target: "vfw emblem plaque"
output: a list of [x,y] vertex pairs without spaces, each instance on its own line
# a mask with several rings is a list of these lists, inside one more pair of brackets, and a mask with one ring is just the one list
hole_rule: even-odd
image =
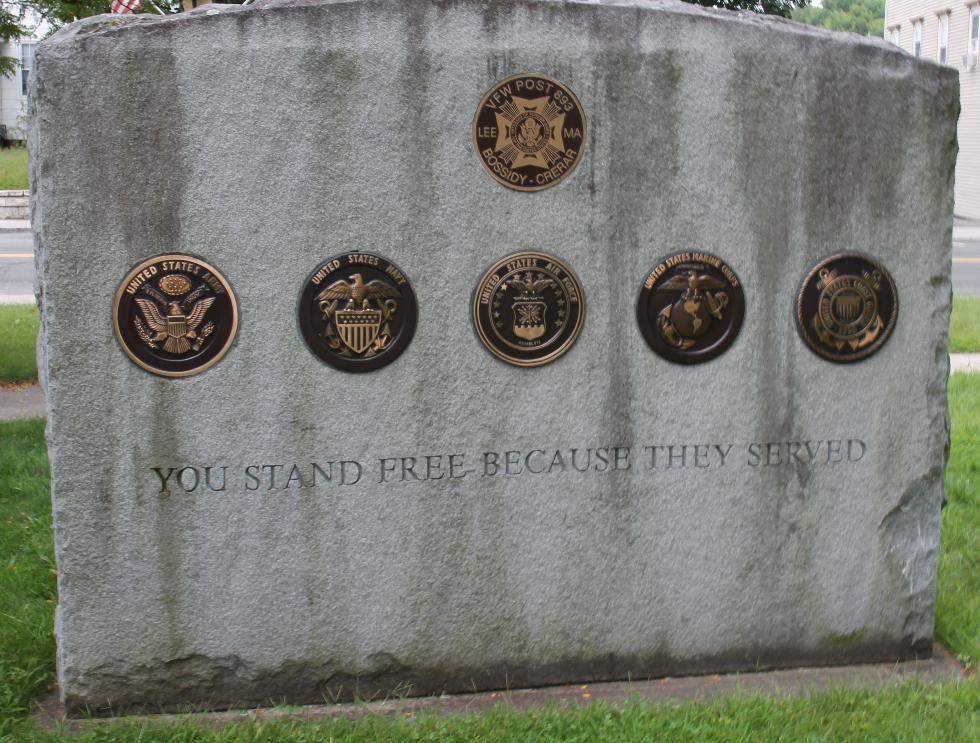
[[348,253],[331,258],[318,265],[304,284],[299,303],[299,319],[301,332],[311,351],[324,362],[341,370],[355,372],[374,370],[391,363],[409,344],[414,334],[417,317],[416,297],[408,278],[394,263],[377,255],[365,253]]
[[798,330],[809,348],[820,356],[834,362],[845,363],[865,359],[879,350],[889,338],[897,320],[898,304],[896,288],[888,271],[876,261],[859,253],[842,253],[823,260],[809,272],[802,282],[797,299],[796,315]]
[[238,322],[237,302],[229,284],[216,268],[192,256],[180,254],[168,254],[149,259],[134,267],[124,278],[115,295],[113,321],[116,338],[129,358],[140,367],[152,373],[167,377],[186,377],[202,372],[214,365],[227,353],[235,338]]
[[582,106],[569,88],[556,80],[539,74],[522,74],[510,77],[496,84],[481,100],[473,123],[474,145],[482,164],[496,181],[512,189],[523,191],[537,191],[554,185],[567,178],[581,160],[586,136],[586,122]]
[[568,351],[578,336],[584,317],[584,296],[578,279],[568,266],[555,256],[537,251],[526,251],[512,254],[500,259],[484,274],[474,293],[472,310],[474,326],[481,341],[498,358],[518,366],[537,366],[553,361]]

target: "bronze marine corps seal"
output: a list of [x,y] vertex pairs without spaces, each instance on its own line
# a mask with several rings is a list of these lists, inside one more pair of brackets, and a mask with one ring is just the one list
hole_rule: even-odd
[[637,304],[637,318],[643,336],[652,349],[665,358],[678,363],[691,364],[707,361],[720,355],[733,343],[741,328],[745,310],[745,303],[742,285],[734,271],[718,257],[706,252],[688,251],[666,256],[647,276],[641,288]]
[[394,361],[406,348],[414,335],[417,317],[416,297],[408,278],[393,262],[374,254],[353,252],[336,256],[320,264],[311,274],[304,285],[299,302],[299,322],[302,335],[311,351],[324,362],[343,371],[360,372],[378,369]]
[[842,363],[862,360],[877,352],[889,338],[897,321],[898,303],[896,288],[888,271],[874,259],[857,253],[842,253],[830,257],[817,264],[804,278],[797,297],[796,318],[799,332],[810,349],[827,360]]
[[483,275],[474,293],[472,309],[474,325],[478,336],[491,353],[504,361],[519,366],[537,366],[553,361],[568,351],[578,336],[584,317],[584,296],[578,279],[568,266],[554,256],[543,252],[528,251],[511,254],[499,260]]
[[156,256],[139,264],[126,275],[115,294],[113,321],[116,338],[127,356],[141,368],[158,375],[168,377],[186,377],[202,372],[218,362],[228,351],[235,337],[238,323],[237,304],[230,285],[214,267],[192,256],[176,254]]
[[551,78],[536,74],[524,74],[510,77],[496,84],[482,99],[474,119],[474,144],[481,162],[495,180],[515,190],[536,191],[556,184],[568,176],[581,160],[586,136],[586,122],[582,106],[568,87]]

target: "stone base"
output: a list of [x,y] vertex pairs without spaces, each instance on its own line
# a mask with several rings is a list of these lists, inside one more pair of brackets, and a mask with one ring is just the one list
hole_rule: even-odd
[[355,703],[281,707],[177,714],[76,719],[68,718],[55,690],[45,698],[33,718],[35,724],[44,729],[79,730],[109,724],[125,718],[128,722],[173,724],[190,720],[205,725],[222,725],[262,720],[283,719],[306,722],[339,717],[355,719],[368,715],[461,714],[485,712],[500,704],[519,710],[544,708],[553,705],[566,708],[585,705],[601,700],[620,707],[630,700],[640,699],[650,702],[717,699],[732,694],[762,694],[775,697],[808,695],[832,688],[881,688],[900,685],[914,679],[922,683],[964,680],[966,676],[963,669],[948,651],[936,644],[930,658],[894,663],[880,663],[814,668],[797,668],[761,672],[579,684],[416,698],[374,699]]

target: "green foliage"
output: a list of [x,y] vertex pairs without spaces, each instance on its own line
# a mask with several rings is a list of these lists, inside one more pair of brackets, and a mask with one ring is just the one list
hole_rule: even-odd
[[863,35],[881,37],[884,30],[885,0],[825,0],[822,7],[808,6],[792,11],[793,20],[831,30],[856,32]]
[[36,358],[35,349],[39,323],[38,310],[32,305],[0,305],[0,384],[5,384],[35,381],[37,377]]
[[698,4],[703,6],[737,11],[742,10],[785,17],[789,17],[795,9],[807,6],[811,0],[684,0],[694,4]]
[[950,353],[975,353],[980,352],[980,297],[954,297],[950,327]]
[[[32,9],[35,13],[46,21],[55,29],[79,19],[110,12],[111,0],[22,0],[23,5]],[[142,6],[138,12],[155,14],[159,12],[165,14],[177,13],[181,10],[179,0],[142,0]]]

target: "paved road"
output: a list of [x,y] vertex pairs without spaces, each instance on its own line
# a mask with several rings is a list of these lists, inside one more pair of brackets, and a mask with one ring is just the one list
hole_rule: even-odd
[[[0,232],[0,302],[33,302],[33,264],[31,235],[29,231]],[[953,236],[953,285],[955,294],[980,296],[980,222],[957,220]]]
[[953,234],[953,284],[954,294],[961,296],[980,296],[980,223],[957,220]]
[[30,231],[13,231],[11,232],[0,232],[0,303],[14,301],[33,302],[33,289],[34,273],[32,240]]

